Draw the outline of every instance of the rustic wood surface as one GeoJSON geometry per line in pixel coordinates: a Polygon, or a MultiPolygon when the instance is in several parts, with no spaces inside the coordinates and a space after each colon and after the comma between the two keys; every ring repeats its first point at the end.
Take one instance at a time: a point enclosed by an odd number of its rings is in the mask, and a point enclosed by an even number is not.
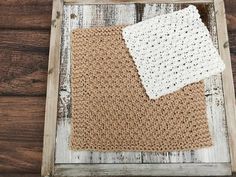
{"type": "Polygon", "coordinates": [[[61,39],[61,34],[62,32],[61,27],[62,23],[63,5],[63,1],[57,0],[53,2],[52,17],[50,41],[49,52],[48,72],[47,83],[47,90],[45,112],[44,130],[43,151],[42,161],[41,176],[51,176],[54,166],[55,152],[56,130],[57,114],[58,110],[57,109],[58,96],[59,84],[60,67],[61,39]]]}
{"type": "Polygon", "coordinates": [[[1,38],[0,47],[0,57],[1,61],[0,76],[0,95],[3,96],[19,95],[20,96],[37,96],[45,95],[46,89],[46,80],[48,60],[49,42],[49,38],[50,36],[48,31],[43,30],[0,30],[0,40],[1,38]]]}
{"type": "MultiPolygon", "coordinates": [[[[0,72],[0,117],[2,121],[0,127],[0,177],[39,177],[41,168],[44,115],[45,103],[47,68],[49,45],[49,38],[51,18],[51,14],[52,0],[5,0],[0,2],[0,61],[1,65],[0,72]]],[[[226,6],[227,19],[232,63],[233,64],[234,80],[236,87],[236,1],[232,0],[225,0],[226,6]]]]}
{"type": "Polygon", "coordinates": [[[154,176],[157,174],[160,176],[174,175],[175,176],[189,176],[193,175],[198,176],[210,176],[215,175],[216,169],[219,175],[231,175],[231,167],[228,163],[224,163],[216,164],[218,163],[206,164],[202,163],[186,164],[185,163],[181,164],[176,163],[170,164],[163,163],[164,164],[115,164],[117,165],[111,164],[98,164],[94,165],[86,164],[61,164],[55,165],[55,173],[54,171],[55,176],[77,177],[81,177],[88,176],[86,177],[111,176],[137,176],[137,174],[140,176],[146,176],[147,174],[150,176],[154,176]]]}
{"type": "MultiPolygon", "coordinates": [[[[225,115],[224,101],[221,74],[213,76],[205,80],[205,89],[207,108],[207,112],[211,133],[213,137],[214,146],[210,148],[205,148],[193,151],[161,153],[124,152],[116,153],[112,152],[106,153],[83,151],[73,151],[68,148],[71,123],[71,87],[70,78],[71,74],[70,65],[71,61],[70,36],[72,30],[78,27],[86,28],[93,26],[104,26],[118,24],[129,24],[150,18],[154,16],[168,13],[186,7],[178,4],[149,4],[136,6],[133,4],[128,5],[68,5],[64,6],[62,41],[61,72],[60,77],[59,104],[59,110],[57,126],[57,134],[55,163],[138,163],[205,163],[230,162],[229,156],[225,115]]],[[[216,24],[213,5],[200,5],[198,8],[211,34],[213,40],[216,47],[218,43],[216,31],[216,24]]]]}

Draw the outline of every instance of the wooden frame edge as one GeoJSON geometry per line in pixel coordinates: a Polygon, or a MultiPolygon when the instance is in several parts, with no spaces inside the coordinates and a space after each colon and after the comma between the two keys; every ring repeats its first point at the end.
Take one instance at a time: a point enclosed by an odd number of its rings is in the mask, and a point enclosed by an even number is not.
{"type": "Polygon", "coordinates": [[[61,33],[62,16],[63,10],[63,0],[54,0],[53,3],[52,14],[51,29],[50,44],[49,59],[48,66],[47,89],[45,113],[44,136],[43,153],[42,161],[41,176],[49,176],[53,175],[54,165],[54,161],[56,130],[57,109],[58,93],[59,82],[59,78],[60,70],[59,72],[60,60],[60,55],[61,33]]]}
{"type": "Polygon", "coordinates": [[[65,4],[81,4],[85,5],[100,4],[126,4],[141,3],[212,3],[215,1],[213,0],[170,0],[167,2],[165,1],[167,0],[64,0],[65,4]]]}
{"type": "Polygon", "coordinates": [[[73,165],[65,164],[55,164],[55,176],[79,177],[80,176],[138,176],[158,176],[171,176],[175,173],[175,176],[220,176],[231,175],[231,163],[216,163],[206,164],[202,163],[188,164],[176,164],[115,164],[117,165],[111,164],[71,164],[73,165]]]}
{"type": "Polygon", "coordinates": [[[222,0],[214,0],[215,13],[216,17],[217,32],[219,49],[220,54],[224,62],[226,67],[225,70],[222,75],[223,85],[224,94],[225,106],[227,122],[229,139],[229,144],[231,160],[232,170],[234,173],[236,170],[236,142],[234,139],[236,136],[236,122],[235,101],[235,94],[233,80],[232,69],[231,64],[231,60],[229,48],[229,43],[228,39],[227,26],[225,14],[224,1],[222,0]]]}

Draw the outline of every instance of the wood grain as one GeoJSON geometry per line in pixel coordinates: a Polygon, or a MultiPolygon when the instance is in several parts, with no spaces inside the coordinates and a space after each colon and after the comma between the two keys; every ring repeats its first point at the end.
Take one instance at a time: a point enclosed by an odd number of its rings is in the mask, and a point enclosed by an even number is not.
{"type": "Polygon", "coordinates": [[[60,63],[61,45],[61,37],[62,29],[61,31],[63,12],[63,0],[53,1],[52,19],[52,23],[50,40],[48,68],[47,87],[46,105],[45,110],[45,121],[44,128],[43,151],[41,173],[42,176],[51,176],[54,170],[55,153],[56,131],[57,115],[58,109],[57,105],[59,90],[60,63]]]}
{"type": "Polygon", "coordinates": [[[44,114],[45,98],[41,97],[5,97],[1,96],[0,99],[0,115],[1,119],[0,130],[0,172],[4,173],[25,172],[38,173],[40,172],[41,158],[42,152],[43,124],[44,120],[43,118],[44,114]]]}
{"type": "Polygon", "coordinates": [[[231,57],[232,67],[234,83],[234,87],[236,88],[236,1],[230,0],[226,0],[224,1],[225,3],[226,14],[227,24],[228,30],[229,42],[231,57]]]}
{"type": "MultiPolygon", "coordinates": [[[[231,14],[227,14],[226,17],[227,21],[228,31],[230,33],[234,33],[236,32],[236,13],[235,15],[231,14]]],[[[230,36],[230,35],[229,33],[229,38],[230,36]]]]}
{"type": "MultiPolygon", "coordinates": [[[[5,1],[0,1],[0,6],[20,6],[18,7],[25,6],[51,6],[52,4],[52,0],[3,0],[5,1]]],[[[47,14],[50,15],[52,14],[47,14]]]]}
{"type": "MultiPolygon", "coordinates": [[[[95,4],[129,4],[140,3],[144,4],[149,3],[166,3],[166,0],[64,0],[65,3],[69,5],[76,4],[90,5],[95,4]]],[[[173,0],[169,2],[176,3],[209,3],[214,1],[212,0],[173,0]]]]}
{"type": "Polygon", "coordinates": [[[51,16],[51,4],[39,5],[39,1],[37,1],[38,3],[29,2],[20,1],[16,2],[16,1],[12,3],[8,2],[9,4],[5,3],[1,3],[0,6],[0,28],[3,29],[8,29],[6,28],[15,29],[48,29],[50,28],[51,16]],[[23,3],[18,3],[18,2],[22,2],[23,3]]]}
{"type": "Polygon", "coordinates": [[[236,105],[235,99],[235,95],[232,70],[231,63],[230,53],[229,49],[228,40],[227,26],[225,13],[224,2],[223,0],[215,0],[214,3],[215,10],[217,13],[215,14],[216,16],[217,32],[218,40],[219,52],[225,64],[225,69],[222,74],[222,81],[224,94],[225,110],[227,121],[228,135],[230,152],[231,160],[232,171],[236,173],[236,143],[235,139],[236,135],[236,116],[235,103],[236,105]]]}
{"type": "Polygon", "coordinates": [[[49,31],[31,31],[9,30],[0,30],[0,59],[1,63],[0,72],[0,95],[38,95],[45,95],[46,89],[47,63],[48,61],[49,31]]]}
{"type": "Polygon", "coordinates": [[[234,15],[235,17],[236,13],[236,2],[233,0],[224,0],[225,4],[226,12],[226,14],[230,15],[234,15]]]}
{"type": "Polygon", "coordinates": [[[115,164],[117,165],[109,164],[98,164],[94,165],[84,164],[60,164],[55,166],[55,175],[58,176],[76,177],[83,176],[91,176],[95,177],[100,176],[158,176],[172,176],[170,175],[179,176],[204,176],[225,175],[231,175],[231,168],[230,163],[219,163],[221,164],[216,163],[204,164],[200,163],[190,164],[184,164],[178,163],[170,164],[165,164],[115,164]]]}
{"type": "Polygon", "coordinates": [[[0,173],[0,177],[40,177],[42,176],[38,173],[0,173]]]}
{"type": "Polygon", "coordinates": [[[0,172],[3,173],[40,173],[41,160],[42,152],[42,147],[41,149],[42,144],[40,141],[36,142],[31,142],[25,143],[21,141],[12,142],[4,141],[0,141],[1,145],[0,147],[0,151],[5,153],[0,155],[0,172]]]}
{"type": "Polygon", "coordinates": [[[236,44],[235,46],[236,42],[236,31],[234,32],[229,32],[229,41],[231,54],[232,70],[233,72],[234,86],[236,89],[236,44]]]}
{"type": "Polygon", "coordinates": [[[0,129],[0,133],[1,135],[0,140],[5,141],[20,141],[24,140],[28,142],[35,142],[35,140],[42,140],[43,120],[42,116],[44,116],[44,107],[43,109],[45,99],[41,97],[0,97],[0,108],[1,106],[0,113],[1,120],[0,129]],[[30,122],[34,120],[34,123],[30,122]],[[22,126],[17,126],[17,125],[21,125],[22,126]],[[24,105],[24,107],[21,106],[24,105]]]}

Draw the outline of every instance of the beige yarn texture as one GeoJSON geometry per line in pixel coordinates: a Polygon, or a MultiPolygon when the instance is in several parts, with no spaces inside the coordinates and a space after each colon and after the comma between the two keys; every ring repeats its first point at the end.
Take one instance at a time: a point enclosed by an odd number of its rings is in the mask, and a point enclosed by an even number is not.
{"type": "Polygon", "coordinates": [[[102,27],[86,29],[77,29],[73,31],[72,36],[72,106],[72,130],[70,139],[71,143],[70,145],[73,150],[117,151],[148,151],[157,152],[187,150],[211,146],[212,144],[206,116],[206,107],[204,91],[204,82],[199,82],[186,86],[176,92],[163,96],[156,100],[149,99],[142,85],[135,65],[122,37],[122,26],[115,26],[111,27],[102,27]]]}

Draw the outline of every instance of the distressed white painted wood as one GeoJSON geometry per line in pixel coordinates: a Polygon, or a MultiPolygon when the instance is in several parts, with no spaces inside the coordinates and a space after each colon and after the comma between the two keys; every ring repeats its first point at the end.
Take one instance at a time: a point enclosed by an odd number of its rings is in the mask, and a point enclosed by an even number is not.
{"type": "Polygon", "coordinates": [[[235,172],[236,170],[236,143],[235,139],[236,135],[236,116],[235,103],[235,99],[234,95],[235,95],[234,87],[232,70],[230,54],[228,42],[227,25],[225,11],[224,5],[224,1],[222,0],[215,0],[214,5],[216,13],[216,19],[217,29],[219,50],[224,62],[226,66],[226,70],[224,71],[222,75],[224,92],[225,105],[227,121],[229,136],[229,144],[231,157],[231,161],[232,171],[235,172]]]}
{"type": "Polygon", "coordinates": [[[71,61],[70,52],[70,34],[72,30],[78,27],[86,28],[90,27],[99,26],[118,25],[121,24],[126,25],[135,23],[136,19],[136,13],[134,5],[87,5],[81,6],[73,5],[64,5],[64,14],[62,28],[62,39],[61,62],[60,84],[59,97],[59,106],[57,127],[56,150],[56,163],[141,163],[141,152],[122,152],[118,153],[114,152],[104,153],[84,151],[74,151],[70,150],[68,145],[69,141],[71,118],[71,99],[70,95],[71,91],[70,78],[70,59],[71,61]]]}
{"type": "MultiPolygon", "coordinates": [[[[63,1],[67,4],[123,4],[140,3],[165,3],[168,1],[166,0],[65,0],[63,1]]],[[[214,1],[215,0],[172,0],[168,2],[175,3],[210,3],[214,1]]]]}
{"type": "Polygon", "coordinates": [[[231,175],[230,171],[231,167],[229,163],[211,163],[207,164],[201,163],[196,163],[192,164],[187,164],[115,164],[117,165],[109,164],[98,164],[94,165],[78,164],[71,164],[55,165],[55,175],[58,176],[76,177],[81,176],[125,176],[171,176],[175,175],[176,176],[213,176],[217,175],[222,176],[227,175],[231,175]]]}
{"type": "MultiPolygon", "coordinates": [[[[225,117],[224,100],[222,86],[222,80],[221,75],[214,76],[205,80],[206,90],[207,111],[210,129],[214,142],[214,147],[192,151],[161,153],[148,153],[134,152],[112,153],[105,153],[82,151],[71,151],[68,146],[70,130],[70,121],[71,117],[70,112],[70,31],[77,27],[85,27],[111,25],[122,24],[131,24],[135,22],[136,16],[136,11],[135,6],[131,4],[132,5],[86,5],[82,6],[76,5],[64,5],[64,19],[62,29],[62,48],[61,52],[62,56],[61,61],[61,70],[59,98],[59,107],[56,144],[56,163],[142,163],[183,163],[192,162],[197,163],[206,162],[210,163],[221,162],[230,162],[227,139],[227,133],[225,117]]],[[[160,14],[169,13],[182,7],[178,4],[172,5],[174,4],[146,4],[143,10],[139,9],[140,13],[143,11],[143,15],[138,15],[139,18],[146,19],[160,14]]],[[[213,37],[214,44],[217,45],[216,29],[215,18],[212,4],[209,8],[209,22],[208,26],[213,37]]]]}
{"type": "MultiPolygon", "coordinates": [[[[205,79],[204,84],[205,82],[205,91],[207,107],[207,113],[209,126],[213,140],[214,146],[207,148],[200,149],[192,151],[175,152],[163,153],[142,153],[143,159],[143,163],[175,163],[198,162],[230,162],[229,151],[227,136],[227,130],[225,113],[224,102],[224,97],[222,85],[222,78],[220,73],[218,75],[205,79]]],[[[216,25],[213,5],[209,5],[208,10],[209,11],[208,18],[209,24],[207,25],[211,34],[214,43],[217,48],[218,43],[217,40],[216,25]]],[[[147,19],[156,15],[157,14],[162,13],[163,9],[162,5],[157,5],[153,4],[151,5],[146,5],[144,9],[143,20],[147,19]]],[[[175,5],[175,10],[177,10],[180,6],[175,5]]]]}

